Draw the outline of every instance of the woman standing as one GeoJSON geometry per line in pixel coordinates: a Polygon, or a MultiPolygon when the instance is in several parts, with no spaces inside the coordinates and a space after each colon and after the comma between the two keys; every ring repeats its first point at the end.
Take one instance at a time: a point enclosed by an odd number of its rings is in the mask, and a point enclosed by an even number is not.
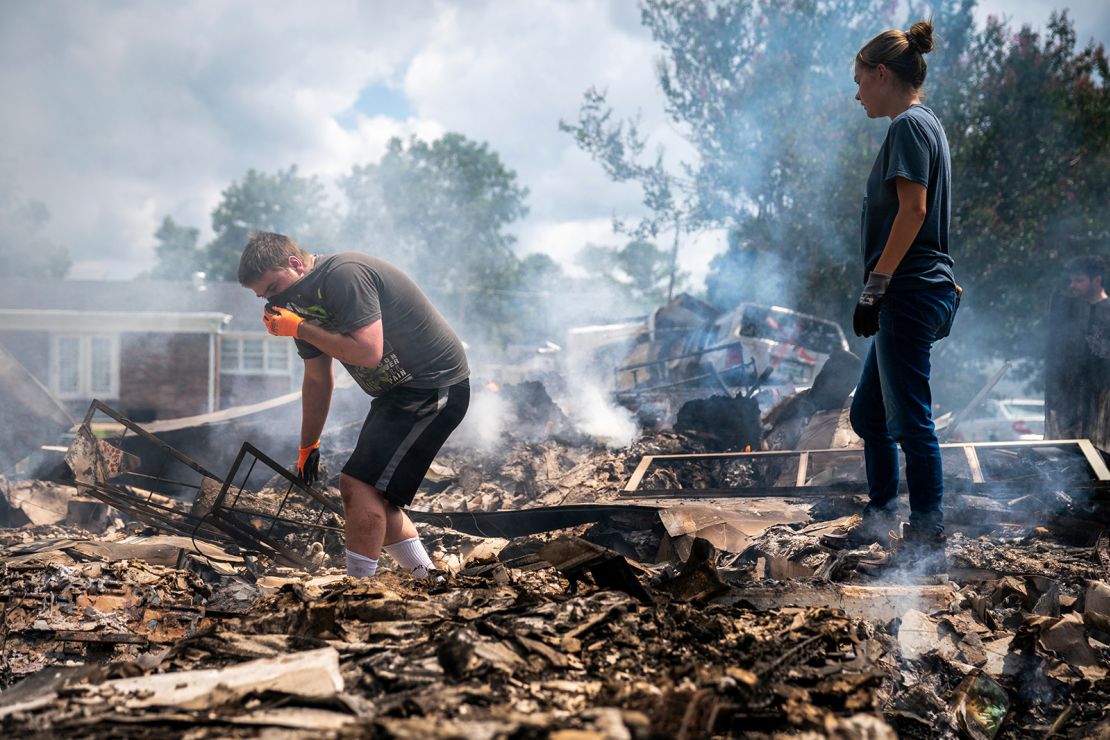
{"type": "Polygon", "coordinates": [[[904,532],[904,554],[928,573],[945,572],[942,496],[943,492],[941,457],[931,413],[930,345],[948,335],[959,300],[948,246],[951,205],[951,163],[946,135],[935,113],[921,103],[921,89],[926,77],[925,55],[934,48],[932,23],[919,21],[907,32],[891,29],[876,36],[858,52],[855,62],[856,97],[870,118],[886,117],[892,121],[866,184],[861,232],[865,284],[852,320],[856,336],[876,336],[866,357],[851,409],[851,425],[863,440],[870,499],[859,533],[875,542],[894,524],[899,471],[897,445],[905,455],[911,514],[904,532]]]}

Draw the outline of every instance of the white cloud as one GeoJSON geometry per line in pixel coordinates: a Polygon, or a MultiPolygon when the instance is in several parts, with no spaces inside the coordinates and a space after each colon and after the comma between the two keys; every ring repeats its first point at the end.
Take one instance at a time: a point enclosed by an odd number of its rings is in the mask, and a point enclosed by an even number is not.
{"type": "Polygon", "coordinates": [[[518,236],[521,253],[526,254],[538,252],[548,254],[572,276],[580,277],[585,275],[586,271],[576,260],[577,254],[586,244],[613,245],[620,244],[620,238],[613,234],[611,218],[587,218],[583,219],[538,220],[534,219],[522,225],[518,236]]]}
{"type": "Polygon", "coordinates": [[[975,12],[977,23],[981,26],[989,15],[1009,21],[1016,26],[1027,24],[1042,31],[1046,26],[1053,11],[1067,9],[1069,17],[1074,22],[1078,46],[1084,46],[1091,38],[1104,43],[1110,42],[1110,4],[1103,0],[1067,0],[1067,2],[1047,2],[1043,0],[979,0],[975,12]]]}
{"type": "MultiPolygon", "coordinates": [[[[622,246],[629,238],[613,233],[611,220],[604,217],[577,220],[530,221],[522,231],[519,239],[524,253],[542,252],[551,256],[573,277],[585,277],[589,269],[577,261],[577,254],[585,244],[622,246]]],[[[694,234],[682,234],[679,244],[678,261],[680,270],[687,273],[689,278],[685,286],[687,290],[699,291],[709,270],[709,264],[714,256],[727,247],[727,232],[723,229],[713,229],[694,234]]],[[[664,249],[672,249],[673,243],[673,232],[659,234],[658,245],[664,249]]]]}
{"type": "Polygon", "coordinates": [[[680,268],[688,273],[690,277],[687,287],[693,286],[696,290],[702,286],[709,271],[710,263],[714,256],[725,250],[727,246],[727,232],[723,229],[702,231],[698,234],[684,235],[680,242],[678,260],[680,268]]]}
{"type": "Polygon", "coordinates": [[[652,71],[656,49],[644,28],[614,25],[610,2],[557,2],[503,3],[491,2],[460,5],[444,12],[425,46],[413,59],[404,80],[404,91],[418,114],[479,140],[488,140],[531,191],[531,212],[536,219],[593,217],[638,207],[637,191],[610,183],[595,163],[577,149],[570,135],[558,131],[559,119],[574,121],[585,90],[592,85],[610,89],[612,102],[619,111],[643,110],[648,120],[658,126],[663,114],[652,71]]]}
{"type": "MultiPolygon", "coordinates": [[[[615,184],[556,127],[560,118],[574,121],[584,91],[592,85],[607,89],[618,115],[642,114],[642,129],[670,152],[669,161],[690,155],[689,148],[665,118],[654,72],[658,50],[629,0],[537,0],[528,2],[424,0],[420,2],[236,3],[190,0],[175,3],[47,0],[0,4],[0,84],[10,105],[0,120],[0,172],[27,197],[45,201],[53,213],[51,238],[68,245],[77,262],[73,276],[128,277],[152,264],[153,233],[164,214],[201,229],[207,239],[210,214],[223,188],[250,168],[271,171],[297,163],[303,172],[332,178],[356,163],[377,159],[389,137],[415,135],[431,140],[449,129],[490,143],[530,190],[531,215],[517,229],[522,251],[550,251],[564,263],[586,242],[621,243],[609,227],[612,215],[636,216],[641,208],[638,187],[615,184]],[[349,114],[362,89],[378,84],[403,91],[411,110],[401,118],[369,110],[349,114]]],[[[1071,2],[1080,39],[1110,36],[1110,7],[1100,0],[1071,2]]],[[[1040,26],[1047,20],[1050,5],[1045,2],[984,0],[979,18],[991,11],[1040,26]]],[[[722,240],[709,238],[682,264],[698,276],[722,240]]]]}
{"type": "Polygon", "coordinates": [[[398,6],[385,18],[352,4],[330,6],[327,14],[299,3],[238,4],[199,2],[185,4],[47,3],[5,4],[0,19],[0,85],[19,106],[0,119],[0,159],[23,197],[44,200],[52,210],[52,237],[68,245],[76,261],[74,276],[126,277],[150,265],[154,232],[163,214],[172,214],[178,221],[206,228],[222,188],[251,168],[271,171],[297,162],[305,172],[342,170],[341,157],[377,158],[389,135],[437,131],[436,125],[421,121],[363,121],[351,132],[339,130],[332,117],[351,106],[363,85],[391,78],[419,46],[420,6],[398,6]]]}
{"type": "Polygon", "coordinates": [[[624,3],[594,1],[533,3],[330,3],[321,10],[298,3],[237,4],[204,2],[118,4],[105,1],[76,5],[60,3],[6,4],[0,12],[0,83],[20,108],[0,120],[0,160],[24,197],[44,200],[53,210],[52,236],[70,247],[76,261],[73,276],[123,278],[151,265],[154,232],[163,214],[201,228],[204,239],[221,190],[251,167],[270,172],[296,162],[303,172],[332,177],[380,155],[388,138],[413,134],[430,140],[451,129],[490,143],[530,189],[534,220],[595,218],[639,207],[636,189],[615,185],[556,128],[560,117],[574,118],[584,90],[592,83],[610,87],[619,110],[634,110],[660,104],[654,88],[651,40],[624,3]],[[414,113],[404,120],[355,114],[354,126],[342,127],[336,121],[370,84],[400,85],[414,113]]]}

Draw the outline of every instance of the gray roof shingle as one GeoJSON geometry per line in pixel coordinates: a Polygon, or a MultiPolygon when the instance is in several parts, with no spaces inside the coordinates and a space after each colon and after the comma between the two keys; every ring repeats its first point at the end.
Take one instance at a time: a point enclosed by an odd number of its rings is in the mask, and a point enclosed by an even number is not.
{"type": "Polygon", "coordinates": [[[0,309],[44,309],[83,311],[218,312],[233,316],[225,331],[264,331],[261,318],[264,301],[236,283],[218,282],[205,283],[204,290],[197,290],[191,282],[154,280],[116,281],[69,280],[37,278],[0,278],[0,309]]]}

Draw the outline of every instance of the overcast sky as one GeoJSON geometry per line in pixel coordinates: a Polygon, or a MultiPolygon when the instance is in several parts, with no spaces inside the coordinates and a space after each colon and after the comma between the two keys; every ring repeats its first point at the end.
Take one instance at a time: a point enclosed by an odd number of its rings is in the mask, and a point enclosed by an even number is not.
{"type": "MultiPolygon", "coordinates": [[[[379,157],[387,140],[394,135],[434,138],[448,129],[489,143],[530,190],[531,215],[517,228],[521,251],[546,251],[565,261],[586,242],[619,243],[610,228],[612,214],[636,214],[639,190],[615,184],[556,127],[560,118],[574,119],[584,90],[592,84],[609,89],[611,102],[623,113],[642,111],[644,126],[659,143],[678,149],[681,141],[664,120],[653,68],[658,51],[641,25],[634,0],[516,0],[451,2],[238,2],[210,0],[36,2],[0,4],[0,84],[6,105],[0,120],[0,191],[46,202],[52,213],[50,236],[68,246],[75,261],[72,278],[128,278],[153,265],[153,234],[164,215],[202,229],[202,240],[210,238],[210,214],[223,188],[250,168],[271,172],[297,163],[303,172],[330,178],[379,157]]],[[[1110,4],[1103,0],[1076,0],[1069,4],[1081,40],[1110,41],[1110,4]]],[[[1055,4],[1025,0],[984,0],[977,17],[1000,13],[1016,22],[1043,26],[1055,4]]],[[[722,239],[711,234],[683,252],[684,267],[700,278],[722,239]]]]}

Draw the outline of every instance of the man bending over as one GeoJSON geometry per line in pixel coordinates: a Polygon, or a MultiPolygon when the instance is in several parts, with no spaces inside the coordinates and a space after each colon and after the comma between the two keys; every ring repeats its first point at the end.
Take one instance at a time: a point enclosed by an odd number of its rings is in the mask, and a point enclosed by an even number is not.
{"type": "Polygon", "coordinates": [[[276,233],[252,232],[240,259],[238,282],[267,300],[263,320],[271,335],[293,337],[304,366],[298,475],[309,484],[318,478],[320,436],[330,409],[333,386],[332,358],[338,359],[373,401],[356,446],[341,472],[340,485],[345,514],[347,573],[354,578],[374,576],[383,549],[403,568],[422,578],[434,567],[404,507],[410,504],[435,455],[465,415],[469,402],[469,369],[462,343],[447,322],[412,280],[386,261],[357,252],[318,256],[304,252],[291,238],[276,233]]]}

